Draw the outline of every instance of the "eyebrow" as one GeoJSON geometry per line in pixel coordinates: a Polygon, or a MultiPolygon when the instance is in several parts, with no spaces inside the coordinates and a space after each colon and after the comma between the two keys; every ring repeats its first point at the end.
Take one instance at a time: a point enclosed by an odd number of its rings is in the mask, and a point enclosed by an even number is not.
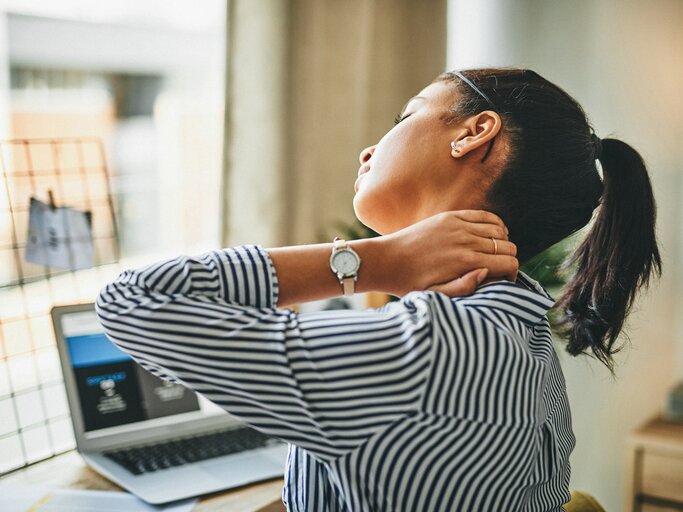
{"type": "Polygon", "coordinates": [[[425,100],[427,99],[426,97],[418,96],[413,96],[408,100],[400,111],[400,112],[402,116],[406,108],[410,102],[416,99],[421,99],[425,100]]]}

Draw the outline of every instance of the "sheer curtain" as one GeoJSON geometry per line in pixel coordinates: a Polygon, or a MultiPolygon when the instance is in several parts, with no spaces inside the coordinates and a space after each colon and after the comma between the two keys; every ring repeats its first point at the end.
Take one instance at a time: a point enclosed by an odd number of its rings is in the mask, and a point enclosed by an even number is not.
{"type": "Polygon", "coordinates": [[[223,244],[231,245],[239,243],[286,244],[313,243],[327,240],[336,234],[338,223],[351,224],[354,220],[352,202],[359,153],[363,147],[376,143],[391,126],[394,117],[408,99],[429,83],[445,66],[446,36],[446,1],[332,0],[232,0],[228,11],[228,59],[225,163],[223,187],[223,244]]]}

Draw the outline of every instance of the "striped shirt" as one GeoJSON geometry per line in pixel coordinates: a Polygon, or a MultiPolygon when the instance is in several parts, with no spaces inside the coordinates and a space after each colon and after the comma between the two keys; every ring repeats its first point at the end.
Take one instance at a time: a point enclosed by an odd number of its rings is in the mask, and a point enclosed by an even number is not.
{"type": "Polygon", "coordinates": [[[569,499],[570,455],[575,443],[564,379],[554,347],[546,313],[555,300],[536,282],[520,271],[517,283],[505,281],[486,283],[470,296],[455,299],[434,291],[414,291],[377,309],[328,311],[298,314],[290,309],[278,309],[278,278],[268,252],[256,244],[213,251],[194,257],[184,256],[123,272],[100,291],[95,309],[108,337],[154,375],[189,386],[257,430],[290,443],[282,498],[289,511],[559,511],[569,499]]]}

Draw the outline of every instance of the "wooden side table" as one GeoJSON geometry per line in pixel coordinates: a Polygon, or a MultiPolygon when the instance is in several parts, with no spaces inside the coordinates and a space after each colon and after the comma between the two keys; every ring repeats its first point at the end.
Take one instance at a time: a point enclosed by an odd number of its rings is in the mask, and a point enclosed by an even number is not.
{"type": "Polygon", "coordinates": [[[664,512],[683,511],[683,423],[669,422],[660,416],[651,420],[634,432],[629,439],[627,473],[626,505],[625,510],[636,512],[664,512]]]}
{"type": "MultiPolygon", "coordinates": [[[[123,491],[120,487],[98,474],[87,465],[76,451],[71,451],[28,467],[0,479],[0,484],[6,484],[29,485],[33,484],[51,487],[94,490],[123,491]]],[[[229,491],[222,492],[202,497],[192,512],[213,512],[224,511],[247,512],[284,512],[285,508],[281,501],[282,479],[278,479],[254,484],[229,491]]]]}

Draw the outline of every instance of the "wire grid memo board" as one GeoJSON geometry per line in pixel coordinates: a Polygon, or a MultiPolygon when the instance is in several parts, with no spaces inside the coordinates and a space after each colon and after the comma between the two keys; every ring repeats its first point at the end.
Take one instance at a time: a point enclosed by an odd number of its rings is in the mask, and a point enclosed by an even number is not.
{"type": "Polygon", "coordinates": [[[0,186],[0,475],[74,448],[73,433],[50,315],[51,307],[58,305],[92,302],[103,285],[118,273],[119,248],[116,218],[102,142],[96,138],[72,138],[68,139],[36,139],[0,141],[0,168],[2,175],[0,186]],[[81,270],[65,270],[31,263],[25,260],[29,223],[29,208],[32,197],[55,206],[65,206],[89,212],[92,237],[93,267],[81,270]]]}

